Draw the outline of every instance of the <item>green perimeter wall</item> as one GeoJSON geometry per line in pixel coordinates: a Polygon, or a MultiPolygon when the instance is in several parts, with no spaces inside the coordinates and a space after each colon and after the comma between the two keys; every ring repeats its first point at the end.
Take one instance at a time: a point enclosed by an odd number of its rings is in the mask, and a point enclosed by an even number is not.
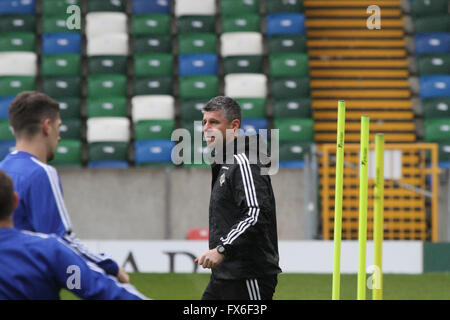
{"type": "Polygon", "coordinates": [[[423,249],[424,272],[450,272],[450,242],[432,243],[424,242],[423,249]]]}

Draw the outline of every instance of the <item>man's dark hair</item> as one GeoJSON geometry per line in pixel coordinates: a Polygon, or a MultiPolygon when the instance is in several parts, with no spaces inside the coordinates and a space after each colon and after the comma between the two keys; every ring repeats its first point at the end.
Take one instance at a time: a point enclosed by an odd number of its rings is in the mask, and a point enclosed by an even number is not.
{"type": "Polygon", "coordinates": [[[241,124],[241,109],[239,105],[236,101],[229,97],[225,96],[217,96],[208,101],[208,103],[201,109],[205,112],[215,111],[219,110],[223,110],[225,117],[227,118],[228,122],[232,122],[233,120],[238,119],[241,124]]]}
{"type": "Polygon", "coordinates": [[[19,94],[12,102],[10,106],[9,113],[10,124],[14,131],[16,137],[21,137],[23,136],[28,138],[34,136],[39,130],[42,121],[49,118],[53,121],[56,120],[59,114],[59,103],[48,96],[46,94],[34,91],[26,91],[19,94]]]}
{"type": "Polygon", "coordinates": [[[6,220],[11,215],[13,211],[14,201],[14,194],[13,183],[11,179],[4,171],[0,170],[0,220],[6,220]]]}

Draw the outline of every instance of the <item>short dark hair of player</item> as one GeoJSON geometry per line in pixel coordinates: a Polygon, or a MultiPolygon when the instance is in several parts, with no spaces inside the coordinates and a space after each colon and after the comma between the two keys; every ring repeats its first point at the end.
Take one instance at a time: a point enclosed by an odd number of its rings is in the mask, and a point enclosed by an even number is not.
{"type": "Polygon", "coordinates": [[[230,123],[237,118],[241,124],[241,109],[239,105],[236,101],[229,97],[225,96],[216,96],[207,102],[207,104],[201,109],[205,112],[215,111],[219,110],[223,110],[225,116],[230,123]]]}
{"type": "Polygon", "coordinates": [[[7,175],[4,171],[0,170],[0,220],[5,220],[9,218],[13,211],[14,201],[14,192],[12,179],[7,175]]]}
{"type": "Polygon", "coordinates": [[[39,130],[40,126],[45,119],[51,119],[52,121],[56,120],[59,115],[59,104],[54,100],[45,94],[35,91],[26,91],[19,94],[11,103],[9,113],[10,124],[14,131],[16,138],[26,137],[27,138],[33,137],[39,130]]]}

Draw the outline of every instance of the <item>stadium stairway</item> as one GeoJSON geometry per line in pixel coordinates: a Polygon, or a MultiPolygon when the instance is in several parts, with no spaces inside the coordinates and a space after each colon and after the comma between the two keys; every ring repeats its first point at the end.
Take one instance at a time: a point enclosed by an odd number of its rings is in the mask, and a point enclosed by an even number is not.
{"type": "Polygon", "coordinates": [[[366,22],[370,15],[366,10],[374,1],[334,1],[304,0],[307,32],[307,42],[311,80],[310,84],[315,131],[316,143],[336,143],[337,100],[345,100],[347,109],[346,120],[346,142],[360,142],[360,118],[363,114],[371,116],[370,138],[372,142],[376,133],[385,133],[386,143],[416,142],[416,132],[410,87],[405,33],[403,27],[404,23],[401,0],[380,0],[375,3],[382,9],[381,29],[367,29],[366,22]]]}
{"type": "MultiPolygon", "coordinates": [[[[345,141],[347,145],[345,159],[347,163],[358,164],[358,150],[360,139],[360,123],[361,115],[368,115],[370,119],[370,142],[373,143],[376,133],[384,133],[386,144],[419,142],[420,136],[415,120],[415,110],[413,106],[414,84],[410,79],[408,55],[408,40],[405,27],[408,21],[403,12],[402,0],[356,1],[338,0],[304,0],[305,9],[310,75],[310,85],[314,123],[315,139],[318,146],[321,206],[323,224],[322,233],[323,239],[332,239],[334,222],[334,165],[328,161],[333,156],[325,150],[335,150],[337,122],[337,100],[346,100],[346,128],[345,141]],[[381,29],[369,29],[366,23],[371,14],[366,11],[373,3],[381,7],[381,29]],[[324,169],[326,163],[328,172],[324,169]]],[[[385,190],[384,233],[385,239],[426,239],[425,198],[413,191],[386,184],[385,190]]],[[[357,171],[347,166],[344,175],[343,224],[342,235],[343,239],[358,239],[358,188],[359,184],[357,171]]],[[[403,153],[402,164],[405,175],[401,182],[425,189],[425,179],[416,179],[421,173],[417,171],[405,173],[409,168],[414,171],[418,160],[415,154],[403,153]]],[[[373,238],[373,195],[371,190],[369,197],[368,228],[368,239],[373,238]]],[[[373,189],[373,180],[370,180],[369,190],[373,189]]]]}

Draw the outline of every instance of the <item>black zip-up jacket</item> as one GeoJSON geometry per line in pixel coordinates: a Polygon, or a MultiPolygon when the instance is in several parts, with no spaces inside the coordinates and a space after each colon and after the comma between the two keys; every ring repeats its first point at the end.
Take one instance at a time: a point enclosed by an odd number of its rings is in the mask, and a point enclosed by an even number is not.
{"type": "Polygon", "coordinates": [[[245,152],[239,153],[237,146],[237,138],[234,142],[234,153],[227,156],[224,164],[213,163],[211,166],[212,170],[212,186],[209,210],[209,248],[213,249],[220,245],[225,247],[225,258],[216,268],[212,269],[213,276],[218,279],[246,279],[274,275],[280,273],[279,262],[275,198],[272,189],[270,176],[261,174],[262,166],[258,160],[254,164],[249,162],[249,150],[256,150],[254,146],[250,147],[249,139],[245,136],[245,152]]]}

